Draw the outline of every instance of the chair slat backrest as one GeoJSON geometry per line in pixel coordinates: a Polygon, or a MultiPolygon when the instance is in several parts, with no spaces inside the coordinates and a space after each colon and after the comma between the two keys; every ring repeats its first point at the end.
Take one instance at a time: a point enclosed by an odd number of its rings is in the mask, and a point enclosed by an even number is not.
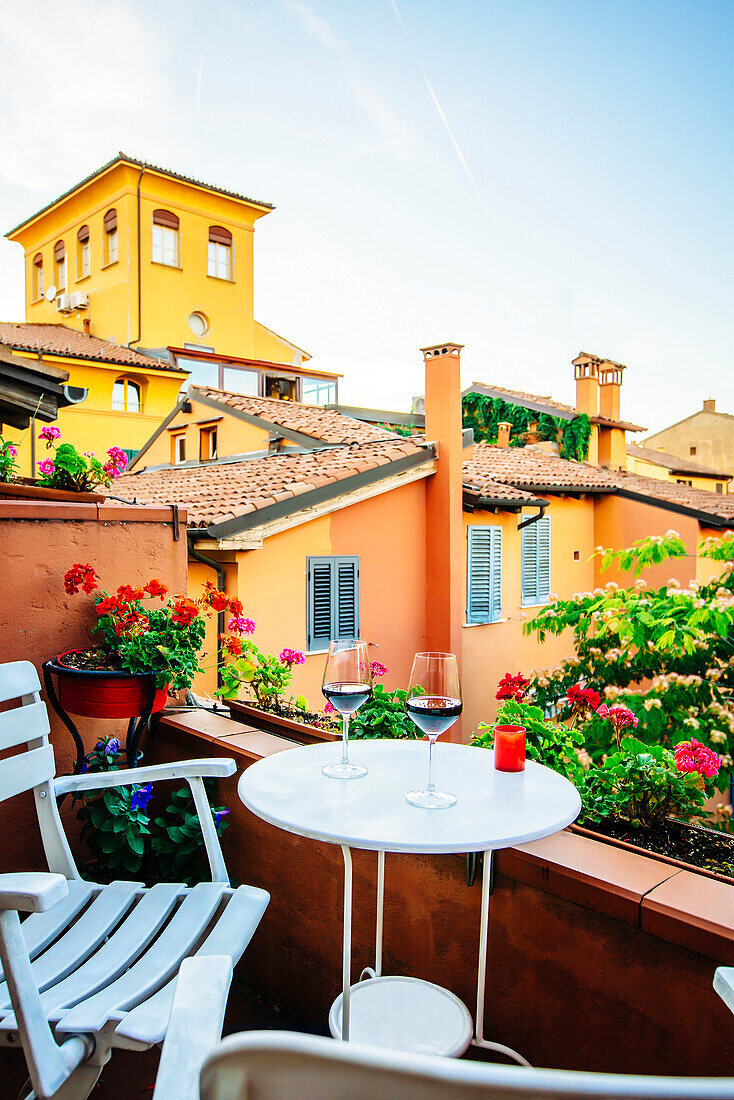
{"type": "Polygon", "coordinates": [[[0,713],[0,750],[2,750],[47,737],[50,730],[47,709],[43,701],[38,701],[0,713]]]}
{"type": "Polygon", "coordinates": [[[20,753],[0,761],[0,802],[32,789],[51,780],[55,773],[55,764],[53,750],[49,743],[20,753]]]}
{"type": "Polygon", "coordinates": [[[37,671],[31,663],[26,661],[19,661],[0,664],[0,702],[5,702],[12,699],[21,698],[40,692],[41,687],[37,671]]]}

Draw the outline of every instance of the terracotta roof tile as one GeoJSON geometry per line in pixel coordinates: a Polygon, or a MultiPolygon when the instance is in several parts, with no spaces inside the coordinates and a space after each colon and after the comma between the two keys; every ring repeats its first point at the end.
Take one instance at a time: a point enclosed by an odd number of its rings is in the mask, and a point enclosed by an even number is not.
{"type": "MultiPolygon", "coordinates": [[[[389,439],[362,443],[348,447],[334,447],[302,453],[279,454],[247,460],[218,462],[125,474],[116,482],[116,491],[123,496],[144,503],[177,503],[187,508],[190,527],[204,527],[265,508],[279,500],[299,496],[316,488],[350,478],[360,470],[392,463],[387,454],[391,449],[389,439]]],[[[428,462],[433,452],[408,442],[399,455],[423,455],[428,462]]]]}
{"type": "Polygon", "coordinates": [[[733,475],[729,473],[724,473],[686,458],[682,458],[667,452],[645,447],[641,445],[632,444],[627,447],[627,455],[668,469],[676,473],[686,473],[696,476],[705,476],[722,479],[730,479],[733,475]]]}
{"type": "Polygon", "coordinates": [[[659,501],[707,514],[716,519],[734,523],[734,495],[718,494],[663,480],[567,460],[534,447],[502,448],[485,444],[475,444],[471,458],[463,464],[464,482],[485,496],[497,497],[496,485],[504,485],[508,492],[515,493],[517,489],[543,494],[566,491],[629,492],[649,499],[652,503],[659,501]]]}
{"type": "Polygon", "coordinates": [[[219,404],[259,418],[283,429],[286,434],[289,429],[325,443],[333,445],[400,439],[396,434],[385,429],[353,419],[335,411],[319,406],[268,398],[246,396],[208,387],[190,386],[188,396],[195,401],[199,394],[219,404]]]}
{"type": "Polygon", "coordinates": [[[185,374],[185,370],[170,363],[147,356],[137,351],[79,331],[62,324],[44,323],[0,322],[0,343],[17,350],[46,353],[149,369],[172,370],[185,374]]]}

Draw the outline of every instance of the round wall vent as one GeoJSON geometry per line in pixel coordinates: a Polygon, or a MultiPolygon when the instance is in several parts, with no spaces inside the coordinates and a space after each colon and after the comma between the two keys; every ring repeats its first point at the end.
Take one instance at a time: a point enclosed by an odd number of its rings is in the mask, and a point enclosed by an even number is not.
{"type": "Polygon", "coordinates": [[[210,326],[207,316],[202,311],[193,311],[188,318],[188,325],[192,333],[198,337],[203,337],[207,332],[210,326]]]}

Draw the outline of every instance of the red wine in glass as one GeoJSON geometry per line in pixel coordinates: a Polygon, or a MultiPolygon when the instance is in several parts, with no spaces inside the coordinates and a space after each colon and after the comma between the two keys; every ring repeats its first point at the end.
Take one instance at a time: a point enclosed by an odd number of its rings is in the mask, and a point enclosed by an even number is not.
{"type": "Polygon", "coordinates": [[[430,652],[415,654],[406,708],[413,722],[429,739],[428,781],[424,789],[407,792],[405,798],[410,804],[421,808],[432,809],[453,807],[457,800],[455,795],[438,790],[433,779],[434,746],[437,738],[454,724],[462,712],[462,703],[457,660],[454,654],[430,652]]]}
{"type": "Polygon", "coordinates": [[[342,716],[342,753],[340,761],[323,766],[322,772],[330,778],[353,779],[367,775],[367,768],[363,765],[350,763],[348,737],[349,719],[367,700],[372,692],[371,671],[367,643],[356,640],[330,642],[322,685],[322,691],[325,697],[342,716]]]}

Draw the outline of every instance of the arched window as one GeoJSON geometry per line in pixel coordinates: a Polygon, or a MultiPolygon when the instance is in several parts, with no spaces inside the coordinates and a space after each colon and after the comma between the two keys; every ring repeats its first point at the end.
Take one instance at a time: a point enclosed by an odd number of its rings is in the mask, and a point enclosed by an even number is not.
{"type": "Polygon", "coordinates": [[[59,240],[54,246],[55,278],[56,287],[58,292],[65,292],[67,288],[67,277],[65,247],[64,240],[59,240]]]}
{"type": "Polygon", "coordinates": [[[175,267],[179,267],[179,219],[174,213],[161,209],[156,209],[153,214],[152,241],[152,258],[154,262],[175,267]]]}
{"type": "Polygon", "coordinates": [[[90,275],[91,266],[90,263],[90,233],[88,225],[84,225],[78,230],[77,237],[77,279],[85,278],[90,275]]]}
{"type": "Polygon", "coordinates": [[[232,258],[233,249],[232,245],[233,241],[231,232],[225,228],[218,226],[210,226],[208,241],[208,275],[217,278],[231,280],[233,271],[232,258]]]}
{"type": "Polygon", "coordinates": [[[106,265],[117,262],[118,258],[118,241],[117,212],[115,208],[112,208],[104,214],[105,248],[105,259],[104,261],[106,265]]]}
{"type": "Polygon", "coordinates": [[[42,298],[44,294],[44,281],[43,258],[42,253],[38,252],[34,257],[33,262],[33,296],[34,300],[38,300],[42,298]]]}
{"type": "Polygon", "coordinates": [[[112,397],[112,409],[120,411],[126,411],[132,413],[138,413],[142,411],[141,386],[136,382],[123,377],[116,380],[113,386],[112,397]]]}

